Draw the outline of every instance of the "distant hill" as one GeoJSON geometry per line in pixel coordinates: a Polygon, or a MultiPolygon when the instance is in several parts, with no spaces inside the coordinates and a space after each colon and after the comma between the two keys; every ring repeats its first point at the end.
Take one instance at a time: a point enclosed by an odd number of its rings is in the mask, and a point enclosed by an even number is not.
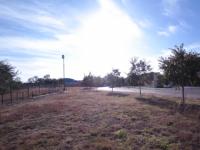
{"type": "Polygon", "coordinates": [[[66,86],[75,86],[80,84],[80,81],[70,78],[65,78],[64,81],[66,86]]]}

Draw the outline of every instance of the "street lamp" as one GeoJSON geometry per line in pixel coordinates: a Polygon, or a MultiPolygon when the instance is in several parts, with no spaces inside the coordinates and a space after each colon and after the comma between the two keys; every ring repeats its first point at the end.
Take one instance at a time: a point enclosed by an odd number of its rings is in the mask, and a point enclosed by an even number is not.
{"type": "Polygon", "coordinates": [[[63,82],[64,86],[63,91],[65,91],[65,62],[64,61],[65,57],[66,56],[62,55],[63,63],[63,82]]]}

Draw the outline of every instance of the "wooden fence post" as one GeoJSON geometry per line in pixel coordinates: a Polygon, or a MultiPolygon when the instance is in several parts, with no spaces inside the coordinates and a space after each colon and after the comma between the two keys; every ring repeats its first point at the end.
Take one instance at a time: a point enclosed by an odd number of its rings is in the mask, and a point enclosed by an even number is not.
{"type": "Polygon", "coordinates": [[[39,86],[39,96],[40,94],[40,84],[39,86]]]}
{"type": "Polygon", "coordinates": [[[22,92],[22,99],[24,99],[24,92],[22,92]]]}
{"type": "Polygon", "coordinates": [[[28,99],[29,97],[29,85],[28,87],[28,99]]]}
{"type": "Polygon", "coordinates": [[[12,94],[12,90],[10,85],[10,95],[11,105],[13,100],[12,94]]]}
{"type": "Polygon", "coordinates": [[[32,91],[32,98],[33,96],[33,89],[32,91]]]}
{"type": "Polygon", "coordinates": [[[18,89],[16,92],[16,99],[18,102],[18,89]]]}

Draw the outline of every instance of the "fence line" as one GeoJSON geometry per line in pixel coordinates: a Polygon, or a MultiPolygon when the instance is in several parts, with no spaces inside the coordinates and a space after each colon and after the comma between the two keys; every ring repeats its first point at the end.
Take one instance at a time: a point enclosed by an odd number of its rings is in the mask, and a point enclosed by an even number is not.
{"type": "Polygon", "coordinates": [[[58,92],[63,90],[63,87],[43,87],[37,86],[39,87],[28,87],[19,89],[15,89],[15,90],[10,89],[10,91],[4,94],[1,94],[1,105],[5,104],[9,104],[9,103],[11,104],[15,102],[17,102],[21,100],[32,98],[36,96],[37,96],[53,93],[58,92]]]}

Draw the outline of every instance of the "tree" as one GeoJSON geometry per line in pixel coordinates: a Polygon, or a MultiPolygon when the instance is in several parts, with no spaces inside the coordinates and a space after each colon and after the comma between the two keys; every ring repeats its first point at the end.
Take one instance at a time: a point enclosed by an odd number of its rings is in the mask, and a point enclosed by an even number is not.
{"type": "Polygon", "coordinates": [[[111,85],[112,91],[113,93],[113,89],[115,86],[119,86],[120,79],[119,81],[120,77],[120,73],[118,69],[113,69],[111,73],[110,73],[105,77],[109,85],[110,87],[111,85]]]}
{"type": "Polygon", "coordinates": [[[157,79],[157,86],[155,87],[161,88],[165,87],[163,86],[169,83],[167,81],[164,76],[165,75],[160,74],[158,74],[157,79]]]}
{"type": "Polygon", "coordinates": [[[12,87],[15,89],[20,89],[18,88],[22,87],[23,84],[22,83],[20,78],[19,77],[15,77],[12,82],[12,87]]]}
{"type": "Polygon", "coordinates": [[[139,60],[136,58],[132,58],[130,62],[131,64],[130,73],[129,71],[128,77],[131,82],[133,82],[130,84],[134,84],[139,86],[140,95],[141,97],[141,86],[144,85],[145,81],[145,74],[149,72],[150,70],[151,72],[151,66],[147,64],[148,63],[144,60],[139,60]]]}
{"type": "Polygon", "coordinates": [[[43,78],[46,80],[50,79],[50,75],[48,74],[46,74],[46,76],[45,74],[43,78]]]}
{"type": "Polygon", "coordinates": [[[16,78],[13,78],[17,75],[17,71],[14,70],[16,69],[7,62],[5,61],[0,61],[0,93],[3,98],[3,94],[4,94],[10,90],[11,90],[12,85],[15,80],[14,79],[16,78]]]}
{"type": "Polygon", "coordinates": [[[104,79],[99,76],[93,76],[93,84],[95,87],[99,87],[104,85],[104,79]]]}
{"type": "Polygon", "coordinates": [[[200,70],[200,54],[195,52],[186,52],[186,50],[184,48],[184,44],[179,45],[181,46],[174,46],[176,47],[172,48],[171,49],[172,54],[169,57],[165,58],[161,57],[159,61],[160,61],[160,69],[162,69],[164,71],[164,75],[168,80],[174,82],[172,83],[178,86],[181,86],[182,92],[182,102],[183,106],[185,105],[185,101],[184,86],[189,85],[195,85],[195,82],[199,79],[198,74],[198,73],[200,70]]]}
{"type": "Polygon", "coordinates": [[[127,76],[127,79],[128,85],[133,86],[138,86],[138,82],[139,78],[136,74],[130,71],[127,76]]]}
{"type": "Polygon", "coordinates": [[[34,76],[28,79],[28,83],[32,83],[32,84],[37,82],[39,78],[37,77],[39,76],[34,76]]]}
{"type": "Polygon", "coordinates": [[[125,78],[123,77],[119,77],[118,80],[118,86],[125,86],[126,82],[125,83],[125,78]]]}
{"type": "Polygon", "coordinates": [[[88,75],[84,76],[83,80],[82,81],[82,85],[88,87],[92,87],[94,82],[93,83],[93,78],[94,78],[92,74],[90,72],[88,75]]]}

